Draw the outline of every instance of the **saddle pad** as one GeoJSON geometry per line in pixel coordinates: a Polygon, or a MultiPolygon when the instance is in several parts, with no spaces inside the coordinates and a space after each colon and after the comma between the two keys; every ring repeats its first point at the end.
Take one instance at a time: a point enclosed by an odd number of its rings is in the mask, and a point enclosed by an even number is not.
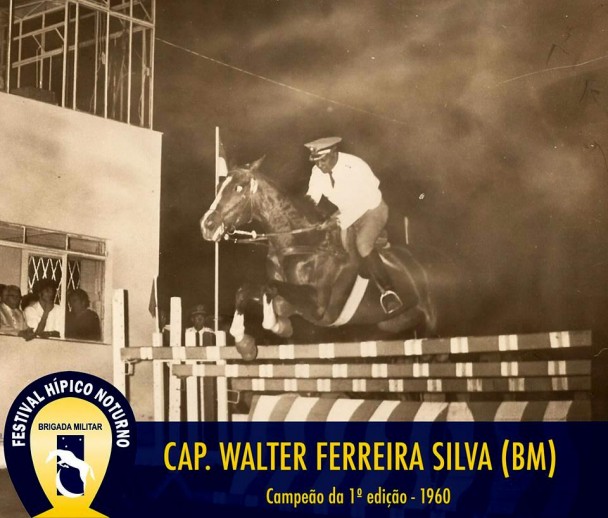
{"type": "Polygon", "coordinates": [[[366,279],[358,275],[352,289],[338,318],[329,326],[336,327],[344,325],[350,321],[362,300],[370,280],[366,279]]]}

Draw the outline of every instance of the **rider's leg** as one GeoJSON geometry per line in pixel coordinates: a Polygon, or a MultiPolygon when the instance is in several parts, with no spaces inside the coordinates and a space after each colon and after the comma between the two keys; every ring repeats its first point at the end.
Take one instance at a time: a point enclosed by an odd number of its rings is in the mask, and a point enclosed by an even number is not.
{"type": "Polygon", "coordinates": [[[377,250],[373,249],[367,256],[362,258],[367,270],[381,292],[381,297],[380,301],[385,313],[390,314],[396,311],[402,307],[402,301],[394,289],[391,279],[377,250]]]}
{"type": "Polygon", "coordinates": [[[392,286],[392,281],[375,247],[377,238],[384,230],[388,217],[388,208],[383,200],[376,208],[369,210],[360,218],[355,222],[354,227],[356,231],[356,242],[357,250],[368,273],[377,285],[381,292],[381,297],[380,301],[384,311],[388,314],[395,312],[402,307],[402,301],[392,286]]]}

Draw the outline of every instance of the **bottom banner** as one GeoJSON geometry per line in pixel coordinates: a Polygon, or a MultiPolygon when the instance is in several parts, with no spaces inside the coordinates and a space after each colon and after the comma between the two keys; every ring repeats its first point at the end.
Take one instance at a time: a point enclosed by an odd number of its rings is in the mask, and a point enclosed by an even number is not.
{"type": "Polygon", "coordinates": [[[4,450],[8,472],[28,514],[39,517],[194,517],[244,513],[248,516],[448,516],[604,516],[603,501],[606,481],[608,422],[378,422],[374,421],[325,422],[137,423],[127,400],[113,385],[90,374],[66,371],[35,380],[22,391],[10,407],[4,430],[4,450]]]}
{"type": "MultiPolygon", "coordinates": [[[[604,438],[608,436],[608,423],[268,423],[138,423],[136,456],[134,464],[121,486],[111,485],[111,492],[104,491],[103,483],[91,507],[103,515],[163,517],[218,516],[229,513],[244,513],[248,516],[305,516],[309,515],[358,516],[594,516],[603,501],[606,453],[604,438]]],[[[30,503],[27,511],[38,514],[46,502],[30,503]]]]}

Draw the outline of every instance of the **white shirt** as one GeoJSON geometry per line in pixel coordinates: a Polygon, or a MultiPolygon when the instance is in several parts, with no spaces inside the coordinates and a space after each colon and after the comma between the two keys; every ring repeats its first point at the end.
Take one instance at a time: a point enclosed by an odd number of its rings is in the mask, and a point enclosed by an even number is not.
{"type": "MultiPolygon", "coordinates": [[[[196,346],[196,337],[197,331],[194,327],[190,327],[185,330],[185,346],[196,346]]],[[[208,345],[214,345],[211,343],[204,344],[203,340],[203,333],[210,333],[214,336],[214,330],[208,327],[204,327],[198,331],[199,337],[199,346],[208,345]]]]}
{"type": "Polygon", "coordinates": [[[16,334],[28,328],[22,311],[18,309],[13,309],[3,302],[0,305],[0,331],[4,333],[16,334]]]}
{"type": "MultiPolygon", "coordinates": [[[[39,301],[25,308],[24,314],[27,325],[35,331],[43,315],[44,311],[39,301]]],[[[49,312],[44,330],[42,330],[48,332],[55,331],[61,333],[62,325],[61,318],[62,316],[59,305],[54,305],[53,309],[49,312]]]]}
{"type": "Polygon", "coordinates": [[[337,207],[340,213],[340,226],[344,229],[348,228],[368,210],[375,208],[381,203],[382,197],[379,187],[379,181],[367,163],[353,155],[339,152],[337,162],[331,171],[335,184],[332,188],[330,175],[324,173],[317,165],[313,166],[307,194],[318,204],[323,195],[337,207]]]}

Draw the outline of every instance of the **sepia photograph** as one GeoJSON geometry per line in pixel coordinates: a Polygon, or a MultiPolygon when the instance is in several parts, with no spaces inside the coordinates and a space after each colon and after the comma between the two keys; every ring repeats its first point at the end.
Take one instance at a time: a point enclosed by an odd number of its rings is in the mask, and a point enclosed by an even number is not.
{"type": "MultiPolygon", "coordinates": [[[[14,398],[32,381],[55,372],[82,371],[108,381],[126,396],[138,422],[596,422],[608,420],[608,231],[608,5],[597,0],[514,1],[400,0],[0,0],[0,443],[14,398]]],[[[27,517],[13,489],[0,452],[0,516],[27,517]]]]}

